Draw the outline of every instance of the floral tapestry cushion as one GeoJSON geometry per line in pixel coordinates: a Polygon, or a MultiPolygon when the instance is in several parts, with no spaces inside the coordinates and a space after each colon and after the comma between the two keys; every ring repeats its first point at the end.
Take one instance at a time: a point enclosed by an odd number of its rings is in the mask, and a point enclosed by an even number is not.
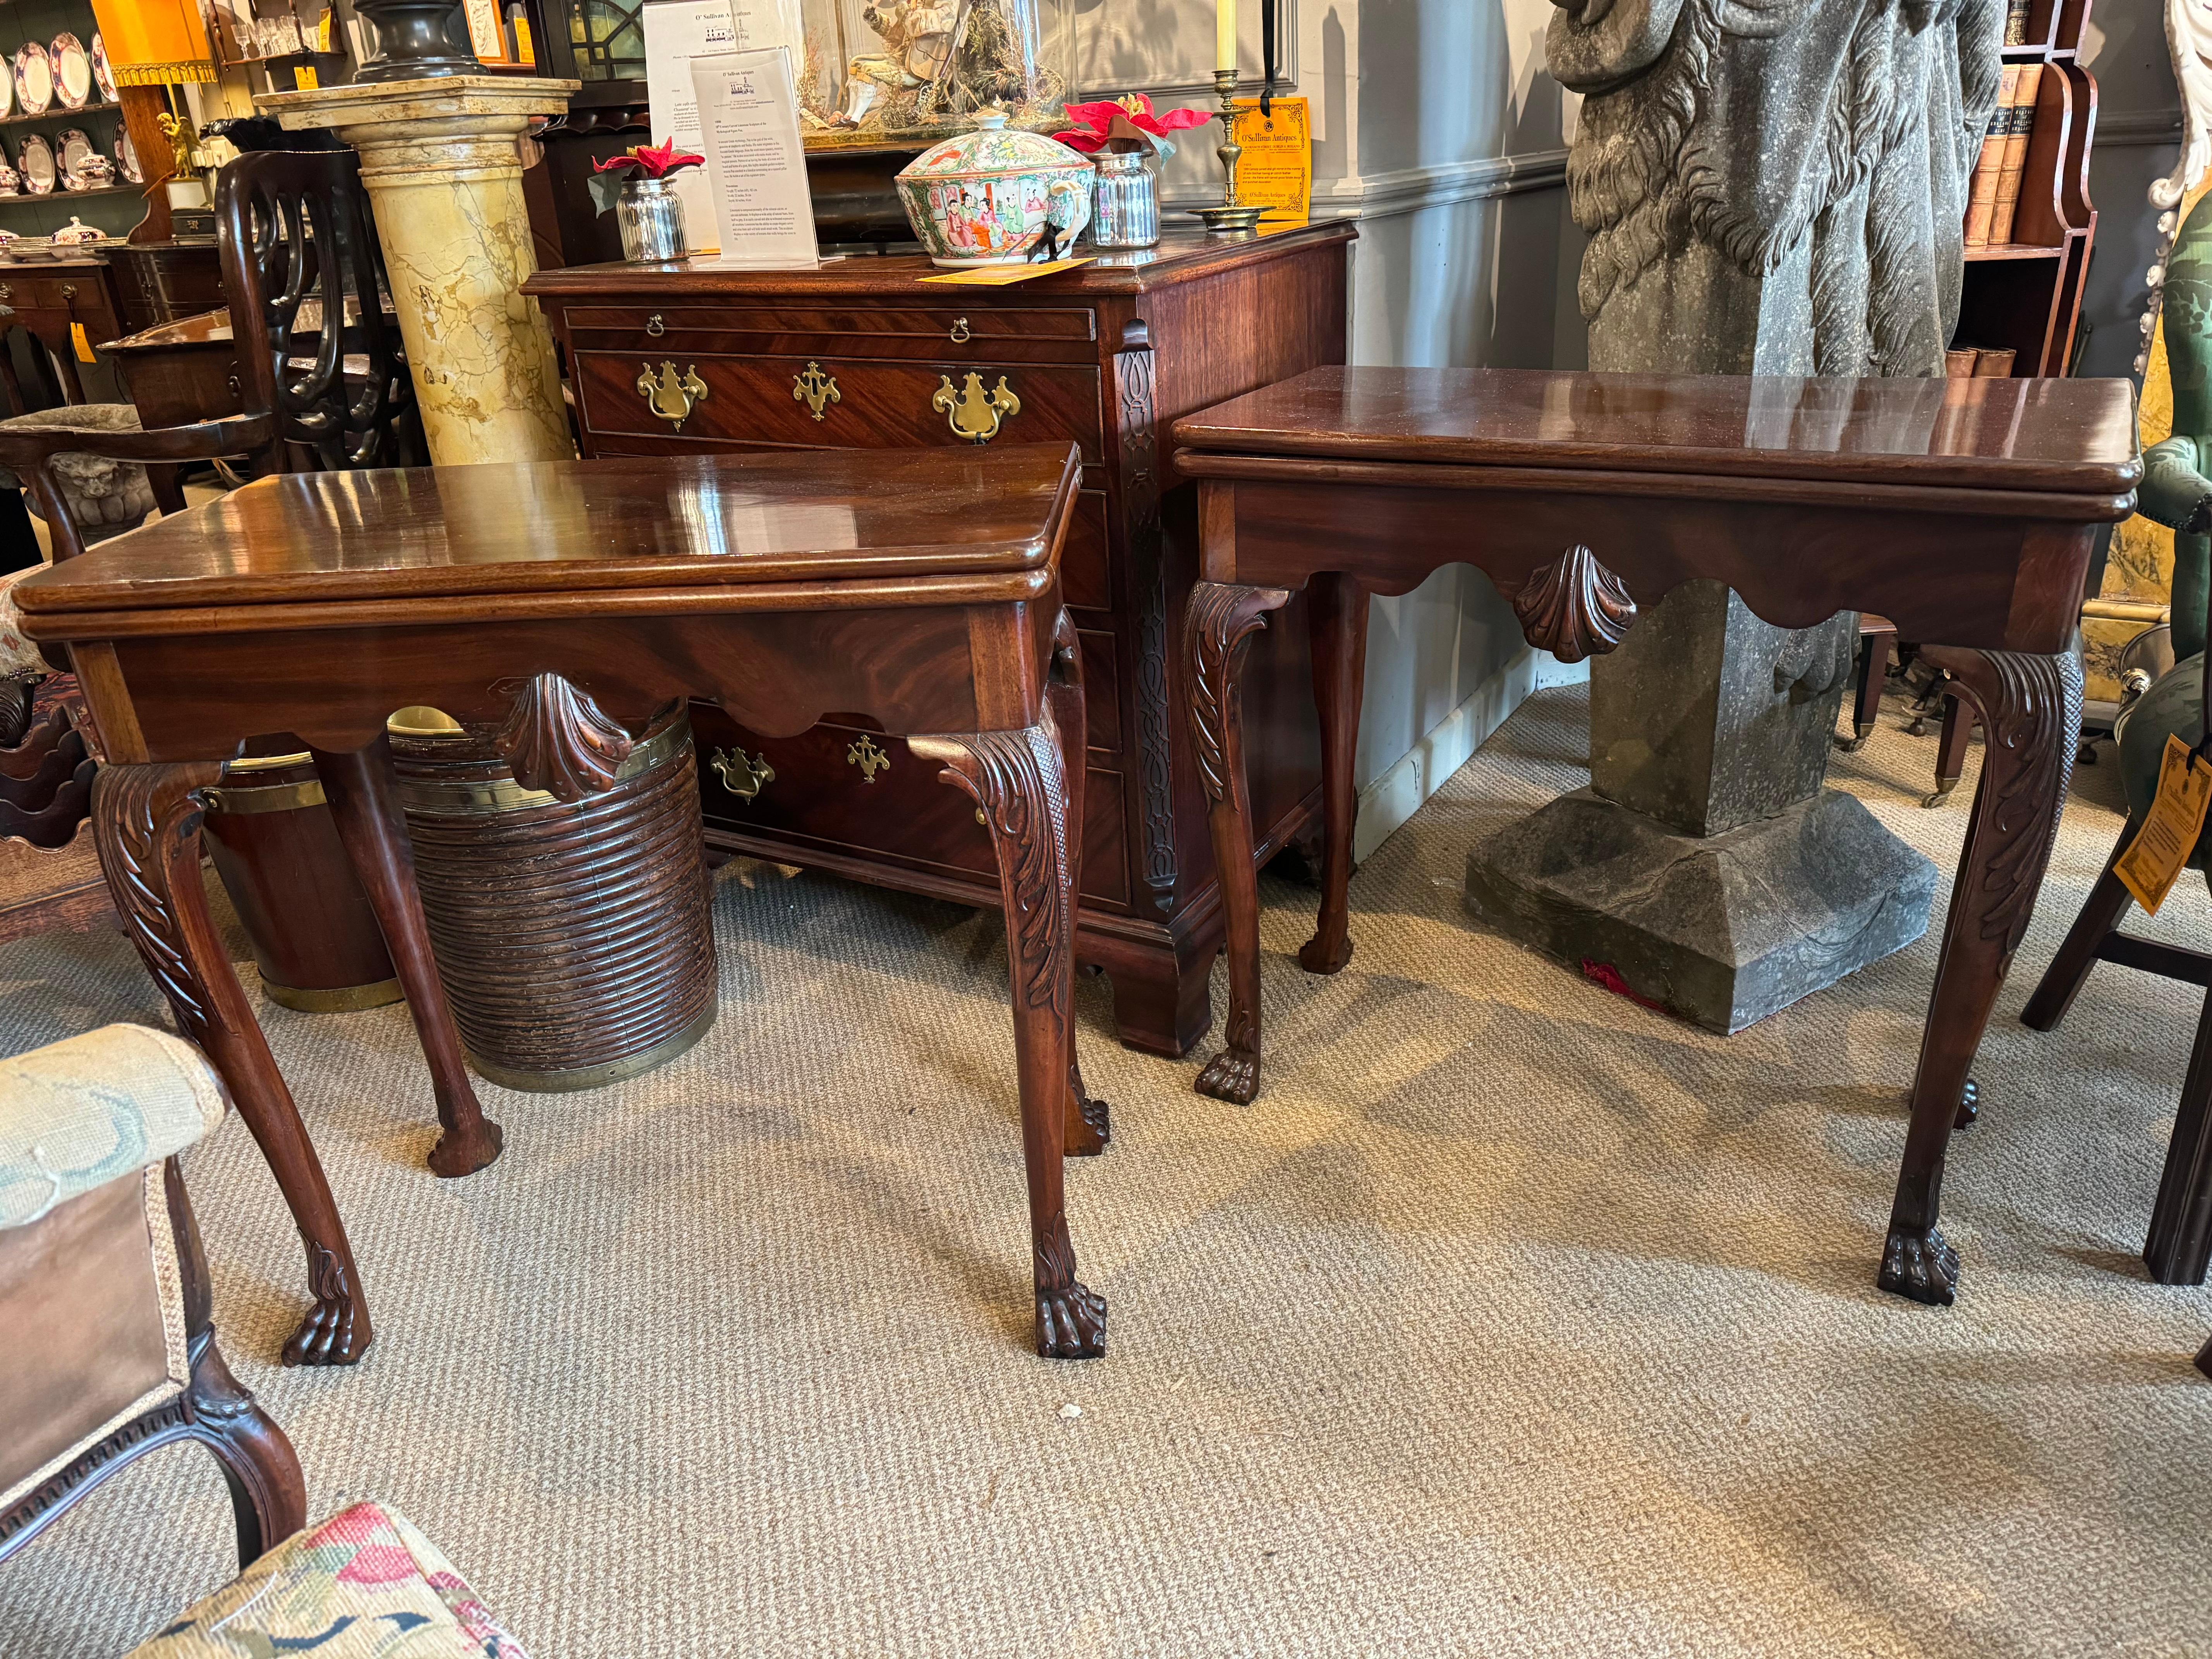
{"type": "Polygon", "coordinates": [[[20,613],[13,599],[11,589],[15,581],[44,566],[0,574],[0,679],[21,678],[51,672],[50,665],[20,628],[20,613]]]}
{"type": "Polygon", "coordinates": [[[307,1654],[317,1659],[527,1659],[519,1644],[498,1625],[443,1555],[403,1516],[375,1503],[362,1503],[300,1533],[263,1557],[226,1589],[194,1607],[178,1622],[134,1649],[126,1659],[271,1659],[277,1655],[307,1654]]]}

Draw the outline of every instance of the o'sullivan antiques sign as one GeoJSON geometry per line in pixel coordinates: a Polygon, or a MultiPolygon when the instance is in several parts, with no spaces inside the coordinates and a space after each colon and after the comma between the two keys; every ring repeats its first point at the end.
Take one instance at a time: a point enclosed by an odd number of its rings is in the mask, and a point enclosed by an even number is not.
{"type": "Polygon", "coordinates": [[[1312,159],[1309,102],[1305,98],[1277,96],[1272,100],[1269,113],[1262,114],[1258,99],[1236,100],[1235,141],[1243,148],[1237,171],[1237,195],[1242,203],[1267,206],[1262,222],[1274,227],[1306,222],[1310,216],[1312,180],[1312,159]]]}

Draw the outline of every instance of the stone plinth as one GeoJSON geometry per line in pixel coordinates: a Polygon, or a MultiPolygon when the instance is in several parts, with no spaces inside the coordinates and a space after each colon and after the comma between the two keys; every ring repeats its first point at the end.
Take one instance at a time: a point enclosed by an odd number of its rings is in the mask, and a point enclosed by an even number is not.
{"type": "Polygon", "coordinates": [[[520,291],[537,269],[522,185],[521,143],[531,116],[563,112],[578,82],[461,75],[257,96],[256,106],[289,130],[326,128],[358,151],[434,464],[564,459],[574,453],[563,407],[553,342],[536,301],[520,291]]]}
{"type": "Polygon", "coordinates": [[[1791,804],[1780,813],[1711,836],[1688,836],[1582,789],[1552,802],[1469,854],[1466,893],[1470,908],[1521,941],[1594,975],[1609,969],[1632,994],[1711,1030],[1730,1034],[1917,939],[1926,927],[1936,879],[1933,866],[1882,828],[1856,797],[1830,789],[1791,804]]]}

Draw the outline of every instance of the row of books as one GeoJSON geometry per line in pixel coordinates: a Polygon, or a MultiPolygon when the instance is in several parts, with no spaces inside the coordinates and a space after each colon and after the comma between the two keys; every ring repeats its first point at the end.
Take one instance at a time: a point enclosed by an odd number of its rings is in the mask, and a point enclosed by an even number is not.
{"type": "Polygon", "coordinates": [[[2044,64],[2033,64],[2003,68],[1999,102],[1972,174],[1965,223],[1965,245],[1969,248],[2002,245],[2011,242],[2044,64]]]}
{"type": "Polygon", "coordinates": [[[2003,44],[2008,46],[2028,45],[2027,35],[2033,0],[2008,0],[2003,44]]]}
{"type": "Polygon", "coordinates": [[[1954,346],[1945,352],[1947,378],[2006,378],[2011,375],[2015,358],[2015,349],[2012,348],[1979,348],[1970,346],[1954,346]]]}

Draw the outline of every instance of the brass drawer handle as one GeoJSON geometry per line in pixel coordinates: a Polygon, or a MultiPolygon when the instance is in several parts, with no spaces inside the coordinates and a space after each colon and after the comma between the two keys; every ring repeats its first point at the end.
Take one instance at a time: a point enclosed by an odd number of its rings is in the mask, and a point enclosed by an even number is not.
{"type": "Polygon", "coordinates": [[[874,744],[871,738],[865,734],[848,746],[847,757],[848,763],[861,768],[864,784],[872,784],[878,773],[887,769],[890,763],[890,757],[884,750],[874,744]]]}
{"type": "Polygon", "coordinates": [[[842,394],[833,376],[823,374],[817,362],[810,361],[804,373],[794,376],[793,398],[807,404],[813,420],[818,422],[825,419],[825,405],[842,402],[842,394]]]}
{"type": "Polygon", "coordinates": [[[662,314],[657,313],[651,315],[645,325],[645,331],[651,337],[659,337],[665,333],[665,326],[662,314]]]}
{"type": "Polygon", "coordinates": [[[969,320],[964,315],[957,319],[951,329],[949,337],[953,343],[966,343],[972,338],[969,320]]]}
{"type": "Polygon", "coordinates": [[[946,415],[951,429],[957,435],[975,444],[987,443],[998,434],[1002,421],[1018,415],[1023,405],[1002,374],[993,390],[985,391],[979,374],[967,372],[963,387],[957,391],[950,376],[940,375],[940,386],[931,400],[933,408],[946,415]]]}
{"type": "Polygon", "coordinates": [[[689,366],[680,378],[671,361],[664,360],[658,377],[648,361],[635,386],[653,416],[668,420],[678,430],[696,405],[708,398],[708,386],[696,374],[696,365],[689,366]]]}
{"type": "Polygon", "coordinates": [[[78,292],[76,284],[70,283],[63,286],[60,291],[64,301],[73,301],[78,292]]]}
{"type": "Polygon", "coordinates": [[[0,283],[0,301],[5,301],[12,299],[12,287],[9,284],[0,283]]]}
{"type": "Polygon", "coordinates": [[[731,751],[715,750],[709,763],[728,793],[746,802],[755,801],[763,787],[777,777],[763,750],[757,760],[749,759],[742,747],[731,751]]]}

